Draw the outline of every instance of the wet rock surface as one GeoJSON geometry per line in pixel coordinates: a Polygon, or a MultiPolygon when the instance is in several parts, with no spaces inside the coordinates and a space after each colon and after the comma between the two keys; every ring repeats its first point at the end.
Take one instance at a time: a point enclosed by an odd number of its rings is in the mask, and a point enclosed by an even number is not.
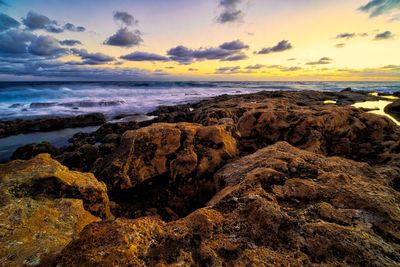
{"type": "Polygon", "coordinates": [[[91,113],[93,114],[81,115],[74,117],[68,117],[62,118],[62,117],[42,119],[24,120],[20,119],[9,121],[0,121],[0,138],[24,133],[37,132],[51,131],[63,129],[68,128],[73,128],[89,126],[95,126],[104,124],[106,121],[104,115],[100,113],[91,113]]]}
{"type": "Polygon", "coordinates": [[[385,266],[396,266],[400,260],[399,232],[400,218],[400,194],[387,185],[386,180],[365,163],[360,163],[336,157],[330,158],[295,148],[283,142],[259,150],[253,154],[226,165],[214,176],[219,191],[210,201],[208,205],[177,221],[166,223],[154,217],[147,217],[134,220],[121,219],[111,222],[93,223],[85,228],[79,238],[70,243],[63,251],[57,262],[63,266],[113,266],[117,265],[150,266],[161,265],[174,266],[178,265],[211,266],[276,266],[350,265],[385,266]]]}
{"type": "Polygon", "coordinates": [[[393,116],[396,120],[400,121],[400,100],[398,100],[390,104],[386,107],[385,108],[385,112],[393,116]]]}
{"type": "Polygon", "coordinates": [[[15,266],[46,265],[53,261],[55,256],[89,223],[112,217],[109,208],[109,203],[105,185],[97,181],[92,174],[86,173],[72,172],[53,159],[47,154],[41,154],[28,161],[17,160],[0,166],[0,265],[5,266],[15,266]]]}
{"type": "Polygon", "coordinates": [[[60,154],[60,150],[49,142],[41,142],[43,143],[39,143],[29,144],[19,148],[12,154],[11,159],[14,160],[19,159],[23,160],[27,160],[32,158],[39,154],[45,153],[49,154],[53,157],[55,157],[60,154]]]}

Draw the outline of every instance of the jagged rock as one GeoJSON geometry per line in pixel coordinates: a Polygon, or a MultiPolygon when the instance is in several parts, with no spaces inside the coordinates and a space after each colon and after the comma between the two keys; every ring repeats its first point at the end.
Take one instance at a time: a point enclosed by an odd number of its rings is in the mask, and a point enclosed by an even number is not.
{"type": "Polygon", "coordinates": [[[263,108],[259,108],[245,112],[238,122],[237,128],[241,135],[241,143],[243,150],[253,151],[279,141],[286,141],[297,147],[326,155],[336,155],[366,161],[376,161],[380,154],[390,152],[397,154],[392,151],[393,143],[399,143],[400,137],[400,131],[389,118],[359,111],[350,107],[340,107],[332,105],[318,106],[312,108],[293,105],[286,102],[276,103],[266,103],[263,108]]]}
{"type": "Polygon", "coordinates": [[[72,151],[65,151],[60,155],[55,158],[64,165],[69,167],[70,169],[82,171],[90,171],[92,168],[94,163],[97,159],[99,155],[99,148],[93,145],[89,144],[85,144],[72,151]]]}
{"type": "Polygon", "coordinates": [[[395,118],[396,120],[400,121],[400,100],[398,100],[394,102],[385,107],[385,112],[389,114],[395,118]]]}
{"type": "Polygon", "coordinates": [[[20,147],[12,154],[11,159],[13,160],[17,159],[26,160],[30,159],[35,156],[39,154],[45,153],[49,154],[54,157],[60,154],[60,150],[49,142],[41,142],[43,143],[38,143],[30,144],[20,147]]]}
{"type": "Polygon", "coordinates": [[[284,142],[280,142],[224,166],[214,177],[219,191],[205,208],[200,209],[177,221],[166,223],[154,217],[147,217],[134,220],[119,219],[115,221],[94,223],[86,227],[77,239],[71,242],[63,251],[57,261],[60,266],[170,266],[313,266],[319,265],[338,266],[397,266],[400,260],[400,207],[400,194],[387,185],[387,181],[366,163],[360,163],[336,157],[330,158],[295,148],[284,142]]]}
{"type": "Polygon", "coordinates": [[[74,172],[69,170],[53,159],[47,154],[40,154],[32,159],[25,161],[18,160],[0,165],[0,266],[47,265],[88,223],[102,220],[98,217],[112,218],[109,208],[109,203],[105,185],[97,180],[92,174],[74,172]]]}
{"type": "Polygon", "coordinates": [[[231,133],[226,130],[226,126],[222,125],[206,127],[196,124],[185,123],[171,124],[161,123],[131,131],[127,131],[122,137],[121,144],[117,152],[106,159],[97,162],[94,171],[95,175],[106,182],[110,188],[128,189],[153,178],[167,176],[161,179],[167,179],[173,182],[179,179],[198,178],[214,172],[228,160],[233,158],[237,155],[236,140],[232,137],[231,133]]]}

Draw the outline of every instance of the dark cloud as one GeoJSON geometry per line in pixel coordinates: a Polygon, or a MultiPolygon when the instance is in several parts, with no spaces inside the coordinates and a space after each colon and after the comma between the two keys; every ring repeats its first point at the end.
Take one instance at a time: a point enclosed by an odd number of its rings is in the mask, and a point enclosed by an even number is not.
{"type": "Polygon", "coordinates": [[[55,21],[51,21],[48,17],[31,11],[29,11],[25,18],[22,19],[23,24],[29,29],[31,30],[46,29],[49,25],[53,25],[57,23],[55,21]]]}
{"type": "Polygon", "coordinates": [[[336,44],[335,47],[337,48],[341,48],[345,47],[346,44],[344,43],[338,43],[340,44],[336,44]]]}
{"type": "Polygon", "coordinates": [[[219,5],[222,10],[221,11],[221,12],[217,18],[217,22],[224,24],[224,23],[228,23],[239,22],[243,20],[243,11],[240,10],[238,6],[243,1],[241,0],[219,0],[219,5]]]}
{"type": "Polygon", "coordinates": [[[117,31],[117,33],[108,38],[104,43],[104,44],[114,46],[127,47],[131,47],[140,45],[143,41],[141,37],[141,32],[137,30],[133,31],[132,31],[127,28],[122,28],[117,31]]]}
{"type": "Polygon", "coordinates": [[[63,27],[64,30],[66,30],[74,32],[83,32],[87,29],[85,27],[79,26],[75,26],[74,24],[70,23],[66,23],[63,27]]]}
{"type": "Polygon", "coordinates": [[[217,68],[215,72],[215,74],[230,74],[239,73],[241,69],[241,67],[240,66],[237,66],[233,67],[225,67],[217,68]]]}
{"type": "Polygon", "coordinates": [[[336,39],[350,39],[356,37],[356,33],[341,33],[342,34],[338,34],[336,37],[336,39]]]}
{"type": "Polygon", "coordinates": [[[393,38],[394,36],[391,31],[387,31],[380,33],[375,36],[374,40],[385,40],[393,38]]]}
{"type": "Polygon", "coordinates": [[[193,50],[181,45],[167,51],[168,56],[169,55],[172,60],[179,62],[183,64],[187,64],[192,62],[193,60],[193,50]]]}
{"type": "Polygon", "coordinates": [[[60,47],[59,42],[58,40],[51,36],[40,36],[34,40],[28,47],[28,52],[32,54],[32,55],[41,56],[47,56],[55,57],[65,55],[68,51],[67,49],[60,47]]]}
{"type": "Polygon", "coordinates": [[[13,29],[6,32],[0,33],[0,54],[23,54],[27,53],[27,47],[29,43],[35,40],[36,36],[31,33],[13,29]]]}
{"type": "Polygon", "coordinates": [[[68,39],[58,42],[62,45],[67,46],[71,46],[82,45],[81,41],[77,40],[69,39],[68,39]]]}
{"type": "Polygon", "coordinates": [[[323,57],[317,61],[314,61],[306,63],[306,65],[322,65],[331,64],[333,60],[331,58],[327,57],[323,57]]]}
{"type": "Polygon", "coordinates": [[[135,19],[132,15],[126,12],[122,11],[116,11],[114,14],[114,20],[121,23],[123,27],[124,26],[128,26],[137,25],[139,21],[135,19]]]}
{"type": "Polygon", "coordinates": [[[400,18],[400,1],[398,0],[371,0],[365,5],[360,7],[359,10],[364,12],[369,13],[371,18],[383,15],[388,15],[391,19],[392,20],[399,20],[400,18]]]}
{"type": "Polygon", "coordinates": [[[114,58],[110,56],[106,55],[102,53],[90,53],[85,49],[78,49],[74,48],[70,50],[74,55],[79,56],[83,61],[80,63],[86,65],[96,65],[108,63],[114,61],[114,58]]]}
{"type": "Polygon", "coordinates": [[[240,52],[240,53],[227,57],[221,61],[238,61],[243,60],[248,58],[248,56],[244,53],[240,52]]]}
{"type": "Polygon", "coordinates": [[[250,65],[246,67],[246,69],[251,70],[256,70],[261,69],[265,67],[266,67],[266,65],[258,64],[254,65],[250,65]]]}
{"type": "Polygon", "coordinates": [[[288,72],[292,72],[301,70],[304,68],[297,66],[293,66],[295,67],[289,67],[281,69],[281,71],[288,72]]]}
{"type": "Polygon", "coordinates": [[[114,12],[114,20],[121,23],[120,29],[113,35],[103,42],[103,44],[107,45],[123,47],[131,47],[140,45],[143,41],[142,37],[142,33],[138,30],[133,30],[128,27],[138,24],[138,20],[134,19],[132,15],[126,12],[120,11],[114,12]]]}
{"type": "Polygon", "coordinates": [[[245,44],[241,41],[240,40],[236,40],[231,42],[226,42],[222,44],[219,46],[221,49],[230,50],[237,50],[248,49],[249,47],[249,46],[245,44]]]}
{"type": "Polygon", "coordinates": [[[46,16],[32,11],[29,11],[26,16],[26,17],[22,19],[23,24],[25,25],[27,29],[34,31],[35,30],[44,30],[51,33],[61,33],[65,31],[66,30],[68,31],[81,32],[85,31],[85,28],[81,26],[75,26],[75,25],[71,23],[67,23],[63,26],[60,25],[56,20],[52,20],[46,16]]]}
{"type": "Polygon", "coordinates": [[[20,23],[16,20],[9,16],[5,14],[0,12],[0,32],[5,31],[12,28],[18,28],[20,25],[20,23]]]}
{"type": "Polygon", "coordinates": [[[189,68],[188,71],[195,72],[199,70],[196,68],[189,68]]]}
{"type": "Polygon", "coordinates": [[[237,61],[242,60],[247,58],[247,55],[240,51],[249,47],[240,41],[238,40],[236,41],[223,43],[218,47],[205,48],[195,49],[191,49],[181,45],[171,49],[167,51],[167,53],[171,59],[178,62],[182,64],[188,64],[196,60],[209,60],[232,61],[237,61]]]}
{"type": "Polygon", "coordinates": [[[142,52],[135,52],[119,57],[122,59],[130,61],[168,61],[170,60],[168,57],[152,53],[142,52]]]}
{"type": "Polygon", "coordinates": [[[290,43],[290,42],[286,40],[282,40],[276,45],[272,47],[268,48],[264,48],[257,52],[255,53],[258,54],[267,54],[276,52],[280,52],[294,48],[293,47],[290,43]]]}

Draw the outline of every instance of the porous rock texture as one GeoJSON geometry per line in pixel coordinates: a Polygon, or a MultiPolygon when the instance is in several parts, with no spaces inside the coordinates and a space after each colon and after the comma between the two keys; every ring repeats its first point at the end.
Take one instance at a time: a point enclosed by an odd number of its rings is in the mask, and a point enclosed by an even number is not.
{"type": "Polygon", "coordinates": [[[228,130],[227,132],[225,125],[220,125],[205,127],[197,124],[185,123],[172,124],[160,123],[135,130],[125,132],[122,138],[121,145],[118,151],[103,162],[99,162],[94,172],[100,177],[107,177],[109,186],[112,188],[116,186],[121,189],[131,188],[149,179],[167,174],[172,181],[181,178],[188,178],[188,176],[200,177],[208,173],[211,174],[229,159],[235,157],[237,153],[236,141],[228,130]]]}
{"type": "Polygon", "coordinates": [[[97,180],[92,174],[75,172],[69,170],[58,162],[50,158],[49,154],[41,154],[28,161],[16,160],[0,166],[0,266],[33,266],[40,265],[45,266],[54,260],[55,256],[89,223],[102,220],[100,217],[111,219],[112,217],[109,208],[109,203],[105,185],[97,180]]]}
{"type": "Polygon", "coordinates": [[[154,208],[166,207],[170,217],[173,213],[184,214],[192,211],[190,202],[203,203],[202,200],[211,197],[215,193],[212,181],[213,173],[230,160],[236,157],[238,153],[235,140],[232,135],[230,126],[226,124],[205,127],[198,124],[188,123],[169,124],[161,123],[131,131],[127,131],[122,137],[120,147],[110,156],[97,161],[93,170],[97,178],[107,183],[109,189],[119,201],[129,202],[130,209],[139,210],[138,205],[145,203],[145,207],[154,208]]]}
{"type": "Polygon", "coordinates": [[[155,217],[145,217],[134,220],[120,219],[110,222],[99,222],[87,225],[78,238],[70,243],[57,259],[58,266],[314,266],[318,265],[339,266],[397,266],[400,261],[400,206],[400,194],[389,186],[386,180],[367,164],[336,157],[328,157],[296,148],[285,142],[279,142],[226,165],[215,175],[215,183],[219,191],[208,203],[206,207],[196,210],[188,216],[172,222],[166,223],[155,217]]]}

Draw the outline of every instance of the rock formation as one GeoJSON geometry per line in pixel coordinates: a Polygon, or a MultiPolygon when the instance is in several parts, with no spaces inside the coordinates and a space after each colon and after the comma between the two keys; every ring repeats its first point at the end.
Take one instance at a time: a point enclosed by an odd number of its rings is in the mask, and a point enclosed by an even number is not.
{"type": "Polygon", "coordinates": [[[279,142],[224,166],[215,176],[215,181],[219,191],[210,201],[206,207],[197,210],[188,216],[177,221],[166,223],[155,217],[146,217],[134,220],[121,219],[111,222],[93,223],[85,228],[78,239],[71,242],[63,251],[58,259],[59,266],[157,266],[241,266],[311,266],[315,265],[394,266],[400,262],[399,230],[400,220],[400,194],[387,185],[386,181],[367,164],[336,157],[330,158],[295,148],[284,142],[279,142]]]}
{"type": "Polygon", "coordinates": [[[55,160],[52,160],[48,154],[41,154],[30,160],[26,161],[17,160],[0,166],[0,262],[0,266],[46,265],[54,260],[54,256],[58,254],[87,224],[107,218],[112,218],[109,208],[109,203],[105,185],[97,181],[93,174],[74,172],[70,171],[55,160]]]}

